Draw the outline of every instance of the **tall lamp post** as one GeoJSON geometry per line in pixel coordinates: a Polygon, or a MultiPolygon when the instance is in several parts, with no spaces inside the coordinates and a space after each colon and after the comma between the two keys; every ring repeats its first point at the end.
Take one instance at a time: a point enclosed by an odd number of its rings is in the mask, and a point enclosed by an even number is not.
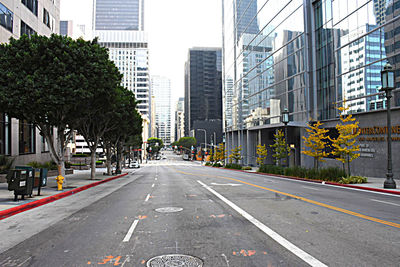
{"type": "Polygon", "coordinates": [[[207,133],[205,129],[197,129],[195,130],[204,131],[205,141],[204,140],[205,144],[205,150],[207,153],[207,133]]]}
{"type": "Polygon", "coordinates": [[[393,178],[392,167],[392,155],[391,146],[392,142],[391,137],[391,133],[392,129],[391,124],[391,105],[392,91],[394,88],[394,71],[391,65],[388,62],[384,67],[384,68],[381,72],[382,88],[378,91],[385,92],[387,105],[387,137],[388,155],[387,168],[386,179],[384,182],[384,188],[394,189],[396,188],[396,184],[393,178]]]}
{"type": "MultiPolygon", "coordinates": [[[[286,145],[288,142],[287,125],[289,122],[289,112],[287,108],[283,108],[285,109],[282,112],[282,116],[281,120],[282,122],[285,126],[285,133],[286,145]]],[[[286,163],[289,168],[289,155],[287,152],[286,163]]]]}

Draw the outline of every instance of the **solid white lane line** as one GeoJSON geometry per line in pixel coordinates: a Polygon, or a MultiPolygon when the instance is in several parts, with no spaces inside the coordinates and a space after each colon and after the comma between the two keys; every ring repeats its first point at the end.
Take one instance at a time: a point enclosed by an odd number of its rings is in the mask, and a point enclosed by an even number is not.
{"type": "Polygon", "coordinates": [[[150,197],[150,194],[148,194],[145,200],[146,203],[149,199],[150,197]]]}
{"type": "Polygon", "coordinates": [[[198,180],[197,182],[224,202],[244,217],[248,220],[258,228],[277,242],[311,266],[320,267],[328,267],[326,265],[315,258],[309,254],[297,247],[293,244],[268,227],[253,217],[245,211],[229,200],[208,186],[202,182],[198,180]]]}
{"type": "Polygon", "coordinates": [[[383,203],[392,205],[396,206],[400,206],[400,205],[395,203],[384,201],[373,199],[369,199],[372,201],[383,203]]]}
{"type": "Polygon", "coordinates": [[[152,188],[154,188],[155,184],[152,184],[152,188]]]}
{"type": "Polygon", "coordinates": [[[319,191],[319,189],[311,187],[305,186],[301,186],[304,188],[314,190],[319,191]]]}
{"type": "Polygon", "coordinates": [[[123,242],[129,242],[130,239],[137,225],[139,220],[135,220],[132,224],[125,237],[123,240],[123,242]]]}

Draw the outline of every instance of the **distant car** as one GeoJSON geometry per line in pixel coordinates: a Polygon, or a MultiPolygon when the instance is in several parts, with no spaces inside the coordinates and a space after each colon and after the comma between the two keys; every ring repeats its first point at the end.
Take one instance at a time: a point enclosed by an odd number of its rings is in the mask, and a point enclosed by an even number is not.
{"type": "Polygon", "coordinates": [[[134,161],[130,163],[129,167],[132,168],[140,168],[140,166],[138,162],[134,161]]]}
{"type": "Polygon", "coordinates": [[[183,160],[189,160],[189,156],[186,154],[183,155],[183,160]]]}

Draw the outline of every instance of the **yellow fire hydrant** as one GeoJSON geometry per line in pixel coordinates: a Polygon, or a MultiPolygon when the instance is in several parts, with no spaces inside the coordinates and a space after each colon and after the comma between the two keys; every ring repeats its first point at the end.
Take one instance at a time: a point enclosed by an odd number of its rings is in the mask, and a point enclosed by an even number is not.
{"type": "Polygon", "coordinates": [[[60,175],[56,177],[57,185],[58,191],[62,191],[62,185],[64,182],[64,177],[60,175]]]}

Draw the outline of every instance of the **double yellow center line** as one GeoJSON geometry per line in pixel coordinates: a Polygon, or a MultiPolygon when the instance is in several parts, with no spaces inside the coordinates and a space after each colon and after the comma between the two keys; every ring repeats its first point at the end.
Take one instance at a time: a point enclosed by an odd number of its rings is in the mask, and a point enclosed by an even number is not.
{"type": "Polygon", "coordinates": [[[188,175],[197,176],[202,176],[219,178],[233,181],[237,182],[265,190],[283,195],[303,201],[309,203],[327,208],[333,210],[364,219],[375,222],[390,226],[395,227],[400,229],[400,224],[388,221],[383,220],[351,211],[323,203],[309,199],[280,191],[265,187],[257,185],[247,182],[233,178],[221,176],[213,175],[195,174],[181,171],[174,169],[176,172],[188,175]]]}

